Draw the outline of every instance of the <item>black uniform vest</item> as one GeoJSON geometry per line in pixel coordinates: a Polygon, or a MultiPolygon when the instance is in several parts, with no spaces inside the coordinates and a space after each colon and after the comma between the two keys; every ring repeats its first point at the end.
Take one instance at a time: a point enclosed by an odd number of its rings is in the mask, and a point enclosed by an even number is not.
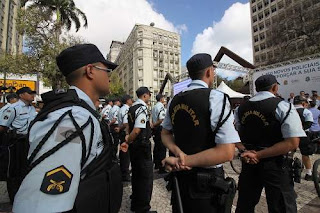
{"type": "Polygon", "coordinates": [[[302,123],[302,126],[305,122],[305,117],[303,116],[304,108],[298,108],[296,109],[299,115],[300,119],[302,123]]]}
{"type": "Polygon", "coordinates": [[[279,98],[274,97],[259,101],[249,101],[241,105],[238,110],[238,116],[241,124],[239,133],[242,143],[249,146],[258,147],[269,147],[283,140],[283,137],[281,131],[281,123],[276,119],[275,115],[276,109],[278,105],[282,100],[279,98]]]}
{"type": "Polygon", "coordinates": [[[214,138],[215,140],[214,134],[211,128],[210,120],[209,101],[209,96],[212,89],[205,88],[201,88],[179,93],[173,98],[169,108],[169,113],[171,120],[176,145],[187,155],[194,154],[215,146],[214,138]]]}
{"type": "MultiPolygon", "coordinates": [[[[136,112],[141,106],[145,106],[142,104],[139,104],[132,106],[129,108],[128,115],[128,119],[129,131],[131,132],[133,129],[135,124],[136,118],[141,113],[142,113],[146,114],[146,117],[148,117],[147,112],[146,112],[143,110],[141,110],[136,116],[136,112]]],[[[152,134],[151,132],[150,121],[147,119],[147,120],[143,122],[146,122],[146,127],[145,129],[141,129],[141,133],[139,134],[135,140],[138,141],[145,141],[149,140],[152,134]]]]}

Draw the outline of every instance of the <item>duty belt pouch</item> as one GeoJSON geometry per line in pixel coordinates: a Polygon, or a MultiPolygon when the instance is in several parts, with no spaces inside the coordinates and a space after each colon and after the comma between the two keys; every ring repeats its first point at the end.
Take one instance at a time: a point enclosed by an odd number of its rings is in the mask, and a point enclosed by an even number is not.
{"type": "Polygon", "coordinates": [[[75,203],[77,213],[86,213],[90,212],[101,213],[116,213],[120,209],[122,198],[122,187],[120,167],[115,163],[109,170],[88,178],[80,182],[78,190],[78,194],[75,203]]]}

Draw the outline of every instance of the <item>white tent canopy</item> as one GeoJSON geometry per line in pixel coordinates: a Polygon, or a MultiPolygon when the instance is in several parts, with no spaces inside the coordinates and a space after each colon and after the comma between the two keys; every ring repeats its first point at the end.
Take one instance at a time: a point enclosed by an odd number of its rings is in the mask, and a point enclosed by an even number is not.
{"type": "Polygon", "coordinates": [[[244,96],[248,96],[247,95],[237,92],[233,90],[227,85],[226,85],[223,80],[218,87],[217,90],[218,90],[229,95],[230,98],[243,98],[244,96]]]}

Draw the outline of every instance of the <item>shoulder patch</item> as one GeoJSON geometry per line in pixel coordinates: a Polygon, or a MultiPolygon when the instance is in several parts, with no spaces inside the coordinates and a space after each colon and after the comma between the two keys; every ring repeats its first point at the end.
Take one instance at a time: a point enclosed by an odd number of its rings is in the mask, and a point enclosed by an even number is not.
{"type": "Polygon", "coordinates": [[[43,179],[40,190],[41,191],[46,194],[54,195],[61,194],[68,192],[70,187],[73,176],[73,175],[67,168],[62,165],[50,171],[46,172],[43,179]]]}
{"type": "Polygon", "coordinates": [[[6,120],[10,119],[9,118],[6,114],[3,119],[6,120]]]}

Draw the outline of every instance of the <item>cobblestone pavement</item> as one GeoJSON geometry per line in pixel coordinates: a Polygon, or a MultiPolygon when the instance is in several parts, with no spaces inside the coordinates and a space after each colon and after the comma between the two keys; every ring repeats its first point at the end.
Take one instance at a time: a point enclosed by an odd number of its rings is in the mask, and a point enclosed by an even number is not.
{"type": "MultiPolygon", "coordinates": [[[[295,189],[298,195],[297,202],[299,213],[320,213],[320,199],[317,195],[312,181],[308,181],[302,180],[301,184],[295,184],[295,189]]],[[[170,192],[167,191],[165,187],[165,182],[163,179],[163,175],[159,175],[155,171],[155,178],[154,183],[153,194],[151,202],[152,209],[150,210],[155,210],[159,213],[171,213],[170,198],[170,192]]],[[[9,201],[6,190],[6,186],[4,182],[0,182],[0,212],[10,212],[11,207],[8,203],[9,201]]],[[[128,183],[124,183],[124,192],[121,210],[120,209],[120,213],[125,213],[130,212],[130,205],[131,185],[128,183]]],[[[256,208],[256,213],[263,213],[267,212],[267,206],[265,197],[265,193],[263,192],[259,203],[256,208]]],[[[227,176],[233,177],[237,182],[238,176],[232,169],[229,163],[224,164],[225,171],[227,176]]],[[[316,159],[320,158],[320,155],[315,155],[311,157],[313,161],[316,159]]],[[[234,200],[233,212],[234,212],[237,199],[237,194],[234,200]]],[[[304,178],[304,172],[303,175],[304,178]]]]}

